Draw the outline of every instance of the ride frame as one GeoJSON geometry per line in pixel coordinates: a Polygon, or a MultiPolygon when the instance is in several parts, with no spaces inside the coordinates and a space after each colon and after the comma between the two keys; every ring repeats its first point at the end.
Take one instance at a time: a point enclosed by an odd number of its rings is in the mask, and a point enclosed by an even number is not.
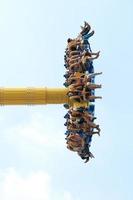
{"type": "Polygon", "coordinates": [[[64,104],[66,103],[73,106],[74,107],[84,106],[86,107],[88,106],[88,102],[83,102],[79,103],[74,101],[70,101],[69,97],[67,96],[68,90],[69,92],[68,88],[50,88],[44,87],[36,88],[32,87],[29,87],[25,88],[0,88],[0,105],[37,105],[56,104],[64,104]]]}

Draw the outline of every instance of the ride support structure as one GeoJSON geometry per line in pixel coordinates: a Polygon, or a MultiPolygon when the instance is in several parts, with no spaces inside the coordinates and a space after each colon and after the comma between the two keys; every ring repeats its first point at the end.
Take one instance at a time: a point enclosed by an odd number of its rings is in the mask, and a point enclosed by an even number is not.
{"type": "Polygon", "coordinates": [[[94,73],[94,68],[93,61],[99,57],[99,52],[94,53],[91,49],[90,44],[88,40],[94,34],[94,30],[90,32],[91,27],[86,21],[82,27],[81,25],[81,31],[79,35],[74,39],[67,39],[67,46],[65,50],[64,60],[65,62],[64,66],[66,69],[64,76],[66,81],[62,84],[66,87],[58,88],[37,87],[15,88],[8,88],[0,87],[0,105],[6,105],[10,106],[17,105],[36,105],[59,104],[63,104],[67,111],[66,115],[64,117],[66,120],[65,125],[67,129],[65,133],[66,137],[66,144],[68,149],[79,154],[80,158],[88,162],[90,158],[94,158],[93,154],[89,150],[91,145],[92,137],[95,133],[96,134],[100,135],[100,131],[99,125],[95,124],[94,121],[97,118],[94,116],[95,112],[95,99],[100,99],[101,97],[95,95],[95,89],[101,88],[101,85],[95,84],[95,76],[102,74],[102,72],[98,73],[94,73]]]}
{"type": "Polygon", "coordinates": [[[7,106],[32,105],[38,105],[57,104],[68,104],[76,108],[76,107],[83,106],[87,106],[88,104],[88,102],[84,102],[80,103],[70,100],[67,94],[69,90],[68,88],[58,88],[36,87],[17,88],[13,88],[9,87],[10,88],[0,88],[0,105],[3,106],[7,106]]]}
{"type": "Polygon", "coordinates": [[[42,88],[38,88],[30,87],[28,88],[0,88],[0,105],[37,105],[56,104],[62,104],[69,103],[70,101],[67,95],[68,89],[66,88],[48,88],[46,87],[42,88]]]}

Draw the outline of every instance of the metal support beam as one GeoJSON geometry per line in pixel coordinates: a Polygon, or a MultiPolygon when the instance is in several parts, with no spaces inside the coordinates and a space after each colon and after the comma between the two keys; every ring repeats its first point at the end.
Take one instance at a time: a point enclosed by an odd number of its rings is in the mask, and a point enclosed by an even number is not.
{"type": "Polygon", "coordinates": [[[0,105],[34,105],[53,104],[60,104],[69,103],[69,100],[67,96],[68,89],[64,88],[46,88],[48,87],[40,88],[34,88],[30,87],[28,88],[0,88],[0,105]]]}

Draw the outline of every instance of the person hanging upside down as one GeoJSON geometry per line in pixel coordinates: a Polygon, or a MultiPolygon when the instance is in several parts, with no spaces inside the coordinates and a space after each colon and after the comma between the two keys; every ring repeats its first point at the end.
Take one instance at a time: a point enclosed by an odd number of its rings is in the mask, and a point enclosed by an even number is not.
{"type": "Polygon", "coordinates": [[[93,89],[101,88],[102,87],[101,83],[99,86],[99,84],[95,84],[93,83],[87,82],[86,86],[85,84],[85,88],[86,92],[88,90],[95,90],[93,89]]]}
{"type": "Polygon", "coordinates": [[[81,41],[78,39],[70,39],[69,37],[68,42],[68,49],[69,51],[74,50],[76,50],[77,45],[81,45],[81,41]]]}
{"type": "Polygon", "coordinates": [[[84,160],[85,160],[85,162],[86,164],[89,160],[89,158],[94,158],[93,154],[89,151],[89,146],[86,142],[84,145],[84,149],[83,147],[82,149],[78,151],[78,155],[84,160]]]}
{"type": "Polygon", "coordinates": [[[72,73],[77,72],[84,73],[86,71],[86,67],[84,65],[81,61],[81,59],[79,62],[71,64],[69,67],[70,72],[72,73]]]}
{"type": "Polygon", "coordinates": [[[84,122],[84,126],[83,131],[85,132],[89,132],[90,134],[91,135],[96,134],[100,135],[100,131],[101,131],[99,127],[99,125],[97,125],[93,122],[92,122],[89,120],[87,120],[85,124],[84,122]],[[98,132],[94,132],[90,130],[92,129],[96,129],[97,131],[98,132]]]}
{"type": "Polygon", "coordinates": [[[76,109],[75,111],[75,109],[71,107],[68,112],[70,116],[71,115],[73,117],[81,117],[82,116],[82,112],[76,109]]]}
{"type": "Polygon", "coordinates": [[[81,81],[80,83],[76,83],[69,85],[68,89],[69,89],[70,92],[79,91],[79,90],[82,91],[83,89],[84,87],[86,92],[87,91],[93,90],[99,88],[103,87],[102,86],[97,84],[91,83],[89,82],[85,83],[81,81]]]}
{"type": "Polygon", "coordinates": [[[66,138],[67,140],[67,148],[72,151],[81,151],[81,149],[82,149],[84,145],[84,141],[82,137],[81,138],[79,134],[71,134],[66,138]]]}
{"type": "Polygon", "coordinates": [[[81,60],[83,64],[85,64],[89,61],[93,61],[93,60],[98,58],[100,54],[100,51],[96,52],[98,53],[86,52],[85,53],[81,60]]]}
{"type": "Polygon", "coordinates": [[[69,57],[73,56],[77,56],[81,54],[82,53],[78,50],[74,50],[76,51],[70,51],[68,55],[69,57]]]}
{"type": "Polygon", "coordinates": [[[68,95],[71,101],[72,100],[79,102],[92,100],[96,99],[100,99],[103,97],[99,96],[95,96],[90,94],[90,92],[87,92],[83,90],[84,91],[80,91],[68,92],[68,95]]]}
{"type": "Polygon", "coordinates": [[[91,27],[86,21],[84,23],[84,27],[81,26],[82,32],[81,30],[80,35],[84,35],[88,34],[91,29],[91,27]]]}
{"type": "Polygon", "coordinates": [[[90,95],[90,92],[83,92],[83,99],[84,101],[88,101],[98,99],[103,99],[101,98],[103,97],[99,96],[90,95]]]}
{"type": "Polygon", "coordinates": [[[78,84],[86,84],[87,82],[91,82],[91,79],[98,75],[101,75],[102,73],[103,72],[98,73],[94,73],[86,75],[87,74],[80,73],[80,75],[76,76],[76,71],[74,75],[73,74],[68,78],[66,82],[68,83],[68,85],[75,83],[78,84]]]}
{"type": "Polygon", "coordinates": [[[93,60],[98,58],[99,56],[100,51],[96,53],[93,53],[87,52],[80,58],[74,59],[72,63],[70,63],[69,67],[68,67],[71,72],[75,71],[76,72],[84,72],[88,69],[85,67],[88,67],[89,63],[91,63],[93,60]],[[93,56],[94,55],[96,56],[93,56]]]}

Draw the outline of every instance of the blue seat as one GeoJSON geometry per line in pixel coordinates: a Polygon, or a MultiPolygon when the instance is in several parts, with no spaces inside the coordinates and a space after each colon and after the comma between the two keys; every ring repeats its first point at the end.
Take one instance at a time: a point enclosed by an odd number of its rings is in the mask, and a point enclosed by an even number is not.
{"type": "Polygon", "coordinates": [[[67,135],[69,135],[70,131],[67,130],[64,134],[67,135]]]}
{"type": "Polygon", "coordinates": [[[70,115],[68,113],[63,117],[66,119],[70,119],[70,115]]]}
{"type": "Polygon", "coordinates": [[[91,90],[91,95],[95,95],[95,90],[93,90],[95,89],[91,90]]]}
{"type": "Polygon", "coordinates": [[[63,104],[63,106],[67,109],[69,109],[69,104],[65,103],[67,104],[63,104]]]}
{"type": "Polygon", "coordinates": [[[95,83],[95,77],[92,77],[91,79],[91,83],[95,83]]]}
{"type": "Polygon", "coordinates": [[[95,109],[95,105],[94,104],[90,104],[88,108],[88,112],[94,115],[95,109]]]}
{"type": "Polygon", "coordinates": [[[92,136],[87,135],[86,139],[86,143],[90,145],[90,144],[92,141],[92,136]]]}
{"type": "Polygon", "coordinates": [[[88,72],[90,73],[94,73],[94,68],[92,60],[90,63],[89,61],[89,65],[88,72]]]}

